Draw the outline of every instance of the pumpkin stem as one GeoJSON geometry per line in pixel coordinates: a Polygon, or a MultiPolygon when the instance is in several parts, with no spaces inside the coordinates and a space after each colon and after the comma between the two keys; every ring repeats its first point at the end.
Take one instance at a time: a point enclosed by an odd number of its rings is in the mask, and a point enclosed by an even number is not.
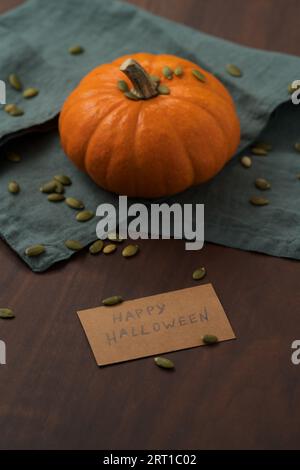
{"type": "Polygon", "coordinates": [[[158,95],[157,84],[153,82],[150,76],[142,66],[136,61],[130,58],[128,59],[121,65],[120,69],[132,82],[134,89],[131,91],[135,94],[141,99],[149,99],[154,97],[158,95]]]}

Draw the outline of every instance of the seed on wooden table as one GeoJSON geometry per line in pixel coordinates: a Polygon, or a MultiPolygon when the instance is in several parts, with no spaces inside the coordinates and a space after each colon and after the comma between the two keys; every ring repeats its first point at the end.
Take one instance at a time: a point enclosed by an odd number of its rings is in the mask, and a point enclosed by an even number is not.
{"type": "Polygon", "coordinates": [[[9,104],[4,107],[4,111],[8,113],[10,115],[14,117],[22,116],[24,113],[24,111],[19,107],[15,104],[9,104]]]}
{"type": "Polygon", "coordinates": [[[104,254],[110,254],[116,251],[117,247],[117,245],[113,244],[108,244],[104,246],[103,251],[104,254]]]}
{"type": "Polygon", "coordinates": [[[94,212],[88,210],[85,210],[78,212],[76,216],[76,220],[82,222],[84,222],[88,221],[94,217],[94,212]]]}
{"type": "Polygon", "coordinates": [[[67,197],[65,200],[66,204],[70,207],[74,209],[81,210],[79,209],[84,209],[84,203],[82,201],[72,197],[67,197]]]}
{"type": "Polygon", "coordinates": [[[194,271],[192,276],[194,280],[200,280],[204,278],[206,274],[206,270],[205,267],[200,267],[198,268],[194,271]]]}
{"type": "Polygon", "coordinates": [[[248,168],[250,168],[252,165],[252,161],[251,157],[247,156],[242,156],[244,157],[241,157],[240,161],[243,167],[248,168]]]}
{"type": "Polygon", "coordinates": [[[36,244],[26,248],[25,253],[27,256],[32,257],[38,256],[45,252],[46,251],[44,246],[40,244],[36,244]]]}
{"type": "Polygon", "coordinates": [[[164,76],[164,77],[170,80],[174,77],[173,76],[174,72],[173,71],[170,67],[166,66],[164,67],[163,68],[162,72],[164,76]]]}
{"type": "Polygon", "coordinates": [[[39,94],[39,90],[36,88],[28,88],[24,90],[23,95],[24,98],[29,99],[34,97],[38,95],[39,94]]]}
{"type": "Polygon", "coordinates": [[[170,94],[170,90],[166,85],[160,84],[157,89],[159,94],[162,95],[168,95],[170,94]]]}
{"type": "Polygon", "coordinates": [[[74,45],[74,46],[69,47],[69,52],[71,55],[75,55],[82,54],[84,52],[84,48],[82,46],[78,45],[74,45]]]}
{"type": "Polygon", "coordinates": [[[241,69],[235,65],[233,64],[227,64],[226,69],[227,73],[234,77],[241,77],[243,75],[241,69]]]}
{"type": "Polygon", "coordinates": [[[120,243],[124,241],[124,239],[120,237],[117,233],[109,233],[107,236],[108,240],[113,242],[120,243]]]}
{"type": "Polygon", "coordinates": [[[94,255],[100,253],[102,251],[104,244],[103,240],[96,240],[89,248],[89,252],[94,255]]]}
{"type": "Polygon", "coordinates": [[[57,181],[63,185],[67,186],[72,184],[71,178],[66,175],[55,175],[54,178],[55,181],[57,181]]]}
{"type": "Polygon", "coordinates": [[[52,180],[44,184],[40,187],[40,191],[44,193],[52,193],[56,191],[57,183],[56,181],[52,180]]]}
{"type": "Polygon", "coordinates": [[[66,240],[65,242],[65,246],[69,249],[73,251],[79,251],[84,248],[83,247],[83,246],[79,241],[75,240],[66,240]]]}
{"type": "Polygon", "coordinates": [[[255,185],[258,189],[265,190],[269,189],[271,188],[271,184],[266,179],[262,178],[257,178],[255,181],[255,185]]]}
{"type": "Polygon", "coordinates": [[[123,298],[120,296],[113,296],[106,298],[102,300],[102,304],[106,306],[111,306],[119,304],[123,302],[123,298]]]}
{"type": "Polygon", "coordinates": [[[132,257],[133,256],[137,254],[139,250],[139,246],[137,245],[129,244],[131,245],[127,245],[122,251],[122,256],[126,258],[132,257]]]}
{"type": "Polygon", "coordinates": [[[183,75],[183,68],[180,66],[179,66],[175,68],[174,72],[175,76],[180,77],[183,75]]]}
{"type": "Polygon", "coordinates": [[[193,71],[192,69],[192,73],[195,78],[200,81],[204,83],[206,82],[206,78],[203,73],[202,73],[198,70],[194,69],[193,71]]]}
{"type": "Polygon", "coordinates": [[[22,90],[22,85],[21,81],[17,75],[13,73],[11,75],[10,73],[8,80],[11,87],[18,91],[22,90]]]}
{"type": "Polygon", "coordinates": [[[214,335],[210,334],[207,334],[203,336],[202,340],[204,344],[209,345],[214,344],[218,342],[218,337],[214,335]]]}
{"type": "Polygon", "coordinates": [[[15,316],[12,309],[8,308],[0,308],[0,318],[3,319],[10,319],[15,318],[15,316]]]}
{"type": "Polygon", "coordinates": [[[119,80],[117,83],[117,85],[120,91],[125,92],[129,92],[129,88],[127,82],[123,80],[119,80]]]}
{"type": "Polygon", "coordinates": [[[54,202],[60,202],[65,200],[65,198],[63,194],[56,193],[52,193],[50,194],[49,194],[47,198],[49,200],[47,201],[54,202]]]}
{"type": "Polygon", "coordinates": [[[19,184],[15,181],[12,181],[8,183],[8,191],[13,194],[16,194],[20,192],[20,188],[19,184]]]}
{"type": "Polygon", "coordinates": [[[252,154],[258,156],[266,156],[268,155],[268,151],[265,149],[261,147],[252,147],[251,150],[252,154]]]}
{"type": "Polygon", "coordinates": [[[269,204],[269,200],[265,198],[258,196],[252,196],[249,201],[252,205],[257,206],[264,206],[269,204]]]}
{"type": "Polygon", "coordinates": [[[159,367],[166,369],[174,369],[175,365],[173,361],[164,357],[155,357],[154,360],[155,364],[159,367]]]}
{"type": "Polygon", "coordinates": [[[300,142],[296,142],[298,143],[295,143],[294,147],[297,152],[300,152],[300,142]]]}
{"type": "Polygon", "coordinates": [[[6,155],[6,159],[11,162],[20,162],[21,160],[21,156],[18,154],[14,152],[8,152],[6,155]]]}

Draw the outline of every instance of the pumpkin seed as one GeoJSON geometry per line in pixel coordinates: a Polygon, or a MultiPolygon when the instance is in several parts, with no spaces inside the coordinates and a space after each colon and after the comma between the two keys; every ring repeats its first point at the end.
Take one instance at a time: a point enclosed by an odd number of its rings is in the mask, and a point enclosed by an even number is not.
{"type": "Polygon", "coordinates": [[[258,156],[266,156],[268,155],[268,151],[265,149],[261,147],[252,147],[251,150],[252,154],[258,156]]]}
{"type": "Polygon", "coordinates": [[[6,159],[11,162],[20,162],[21,160],[21,156],[18,154],[14,152],[10,152],[6,154],[6,159]]]}
{"type": "Polygon", "coordinates": [[[250,168],[252,165],[252,161],[251,157],[247,156],[242,156],[244,157],[241,157],[240,161],[243,167],[244,166],[246,168],[250,168]]]}
{"type": "Polygon", "coordinates": [[[123,80],[119,80],[117,83],[117,85],[120,91],[125,92],[129,92],[129,88],[127,82],[123,80]]]}
{"type": "Polygon", "coordinates": [[[205,267],[200,267],[198,268],[194,271],[192,276],[194,280],[200,280],[204,278],[206,274],[206,270],[205,267]]]}
{"type": "Polygon", "coordinates": [[[45,252],[45,248],[44,246],[40,244],[35,244],[37,245],[33,245],[27,248],[26,248],[25,252],[26,256],[33,257],[38,256],[45,252]]]}
{"type": "Polygon", "coordinates": [[[56,185],[55,192],[59,194],[63,194],[65,192],[65,188],[64,187],[60,182],[56,181],[55,180],[56,185]]]}
{"type": "Polygon", "coordinates": [[[175,365],[172,360],[162,357],[155,357],[154,360],[155,364],[159,367],[166,369],[174,369],[175,365]]]}
{"type": "Polygon", "coordinates": [[[297,179],[300,179],[300,174],[298,174],[296,175],[297,179]]]}
{"type": "Polygon", "coordinates": [[[97,240],[89,247],[89,252],[94,255],[100,253],[102,251],[104,244],[103,240],[99,240],[101,239],[97,240]]]}
{"type": "Polygon", "coordinates": [[[110,254],[114,252],[117,248],[117,246],[118,245],[110,243],[112,244],[108,244],[104,246],[103,251],[104,254],[110,254]]]}
{"type": "Polygon", "coordinates": [[[64,175],[56,175],[55,177],[54,175],[54,180],[59,182],[60,183],[65,186],[68,186],[72,184],[72,182],[70,178],[68,176],[64,175]]]}
{"type": "Polygon", "coordinates": [[[12,116],[15,117],[22,116],[24,113],[24,111],[19,107],[15,104],[9,104],[4,107],[5,112],[6,112],[12,116]]]}
{"type": "Polygon", "coordinates": [[[20,192],[20,187],[18,183],[14,181],[10,181],[12,182],[9,182],[8,187],[8,191],[13,194],[16,194],[20,192]]]}
{"type": "Polygon", "coordinates": [[[66,204],[70,207],[74,209],[84,209],[84,205],[83,202],[75,198],[71,197],[67,197],[65,200],[66,204]]]}
{"type": "Polygon", "coordinates": [[[82,222],[84,222],[88,221],[94,217],[94,212],[88,210],[85,210],[78,212],[76,216],[76,220],[82,222]]]}
{"type": "Polygon", "coordinates": [[[294,147],[297,152],[300,152],[300,142],[296,142],[298,143],[295,143],[294,147]]]}
{"type": "Polygon", "coordinates": [[[15,318],[15,316],[12,309],[8,308],[0,308],[0,318],[5,319],[10,319],[15,318]]]}
{"type": "Polygon", "coordinates": [[[113,242],[120,243],[124,241],[124,239],[120,237],[117,233],[109,233],[107,236],[108,240],[113,242]]]}
{"type": "Polygon", "coordinates": [[[163,76],[169,80],[171,80],[173,77],[174,72],[173,71],[170,67],[166,66],[164,66],[162,70],[162,72],[163,76]]]}
{"type": "Polygon", "coordinates": [[[160,84],[157,89],[159,94],[162,95],[168,95],[170,94],[170,90],[166,85],[162,84],[160,84]]]}
{"type": "Polygon", "coordinates": [[[264,142],[257,142],[256,144],[255,142],[254,148],[261,148],[267,151],[268,152],[272,150],[272,145],[270,143],[264,142]]]}
{"type": "Polygon", "coordinates": [[[198,70],[194,69],[193,71],[192,69],[192,73],[195,78],[200,81],[204,83],[206,82],[206,78],[203,73],[198,70]]]}
{"type": "Polygon", "coordinates": [[[69,249],[73,251],[79,251],[84,248],[83,247],[81,243],[79,241],[75,240],[66,240],[65,242],[65,246],[69,249]]]}
{"type": "Polygon", "coordinates": [[[13,73],[9,75],[8,80],[11,87],[18,91],[22,90],[22,85],[21,81],[17,75],[13,73]]]}
{"type": "Polygon", "coordinates": [[[39,94],[39,90],[36,88],[26,88],[28,89],[24,90],[23,95],[24,98],[29,99],[34,97],[38,95],[39,94]]]}
{"type": "Polygon", "coordinates": [[[129,92],[125,92],[124,95],[125,96],[129,99],[134,101],[138,101],[140,98],[135,94],[131,91],[127,91],[129,92]]]}
{"type": "Polygon", "coordinates": [[[46,183],[40,187],[40,191],[44,193],[52,193],[56,191],[57,186],[57,182],[53,180],[52,180],[47,183],[46,183]]]}
{"type": "Polygon", "coordinates": [[[257,178],[255,181],[255,185],[258,189],[265,190],[270,189],[271,187],[271,185],[266,179],[262,178],[257,178]]]}
{"type": "Polygon", "coordinates": [[[129,244],[131,245],[127,245],[122,251],[122,256],[126,258],[132,257],[133,256],[137,254],[139,250],[139,246],[137,245],[129,244]]]}
{"type": "Polygon", "coordinates": [[[152,81],[156,83],[157,84],[161,83],[160,82],[160,77],[159,77],[155,75],[151,75],[150,77],[152,81]]]}
{"type": "Polygon", "coordinates": [[[69,53],[72,55],[76,55],[80,54],[84,52],[84,48],[82,46],[78,45],[74,45],[74,46],[69,47],[69,53]]]}
{"type": "Polygon", "coordinates": [[[252,205],[259,206],[264,206],[269,204],[269,200],[265,198],[258,196],[252,196],[249,201],[252,205]]]}
{"type": "Polygon", "coordinates": [[[106,298],[102,300],[102,304],[106,306],[111,306],[122,303],[123,302],[123,298],[120,296],[113,296],[106,298]]]}
{"type": "Polygon", "coordinates": [[[54,202],[60,202],[64,200],[65,200],[65,199],[64,195],[57,193],[53,193],[49,194],[47,198],[49,200],[47,201],[54,202]]]}
{"type": "Polygon", "coordinates": [[[179,66],[175,68],[174,72],[175,76],[180,77],[183,75],[183,68],[180,66],[179,66]]]}
{"type": "Polygon", "coordinates": [[[214,335],[210,334],[205,334],[207,335],[204,335],[202,339],[203,343],[207,345],[211,345],[217,343],[218,341],[218,337],[214,335]]]}
{"type": "Polygon", "coordinates": [[[226,69],[227,73],[234,77],[241,77],[243,75],[241,69],[235,65],[233,64],[227,64],[226,69]]]}

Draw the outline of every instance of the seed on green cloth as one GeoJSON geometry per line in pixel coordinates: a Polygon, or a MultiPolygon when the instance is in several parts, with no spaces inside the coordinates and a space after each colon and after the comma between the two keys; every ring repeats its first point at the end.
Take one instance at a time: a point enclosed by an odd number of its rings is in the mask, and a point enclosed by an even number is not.
{"type": "Polygon", "coordinates": [[[49,200],[47,201],[54,202],[60,202],[65,200],[65,198],[63,194],[56,193],[52,193],[50,194],[49,194],[47,198],[49,200]]]}
{"type": "Polygon", "coordinates": [[[89,252],[93,255],[100,253],[102,251],[104,244],[103,240],[96,240],[89,248],[89,252]]]}
{"type": "Polygon", "coordinates": [[[131,245],[127,245],[122,251],[122,256],[126,258],[132,257],[133,256],[137,254],[139,250],[139,246],[137,245],[129,244],[131,245]]]}
{"type": "Polygon", "coordinates": [[[261,148],[268,152],[272,150],[272,144],[271,144],[267,142],[259,141],[260,142],[256,142],[253,147],[256,148],[261,148]]]}
{"type": "Polygon", "coordinates": [[[55,192],[59,194],[63,194],[65,192],[65,188],[64,187],[60,182],[56,181],[55,180],[56,185],[55,192]]]}
{"type": "Polygon", "coordinates": [[[56,190],[57,186],[57,182],[53,180],[50,181],[44,184],[40,187],[40,191],[44,193],[54,193],[56,190]]]}
{"type": "Polygon", "coordinates": [[[174,369],[175,365],[173,361],[164,357],[155,357],[154,360],[155,363],[158,367],[166,369],[174,369]]]}
{"type": "Polygon", "coordinates": [[[214,335],[210,334],[207,334],[203,336],[202,340],[204,344],[209,345],[214,344],[218,342],[218,337],[214,335]]]}
{"type": "Polygon", "coordinates": [[[103,253],[106,254],[110,254],[116,251],[117,247],[117,245],[115,244],[110,243],[110,244],[105,245],[103,249],[103,253]]]}
{"type": "Polygon", "coordinates": [[[241,69],[237,66],[233,64],[228,64],[227,63],[226,68],[227,73],[234,77],[241,77],[243,75],[241,69]]]}
{"type": "Polygon", "coordinates": [[[70,207],[77,210],[84,209],[84,203],[82,201],[72,197],[67,197],[65,200],[66,204],[70,207]]]}
{"type": "Polygon", "coordinates": [[[298,143],[295,143],[294,147],[297,152],[300,152],[300,142],[296,142],[298,143]]]}
{"type": "Polygon", "coordinates": [[[102,300],[102,304],[106,306],[111,306],[119,304],[123,302],[123,298],[120,296],[114,295],[116,296],[113,296],[106,298],[102,300]]]}
{"type": "Polygon", "coordinates": [[[243,167],[248,168],[250,168],[252,165],[252,161],[251,157],[247,156],[242,156],[244,157],[241,157],[240,161],[243,167]]]}
{"type": "Polygon", "coordinates": [[[252,147],[251,150],[252,154],[256,156],[266,156],[268,155],[268,151],[265,149],[261,147],[252,147]]]}
{"type": "Polygon", "coordinates": [[[271,185],[269,181],[268,181],[264,178],[257,178],[255,181],[255,185],[258,189],[263,190],[267,190],[271,188],[271,185]]]}
{"type": "Polygon", "coordinates": [[[21,156],[18,154],[14,152],[8,152],[6,155],[6,159],[11,162],[16,162],[16,163],[21,161],[21,156]]]}
{"type": "Polygon", "coordinates": [[[7,104],[6,106],[5,104],[4,110],[5,112],[14,117],[22,116],[24,113],[23,109],[22,109],[15,104],[7,104]]]}
{"type": "Polygon", "coordinates": [[[8,80],[11,87],[18,91],[22,90],[22,84],[20,79],[17,74],[13,73],[9,75],[8,80]]]}
{"type": "Polygon", "coordinates": [[[69,249],[73,251],[79,251],[83,249],[83,246],[79,241],[75,240],[66,240],[65,242],[65,246],[69,249]]]}
{"type": "Polygon", "coordinates": [[[0,318],[3,319],[10,319],[15,318],[15,315],[12,309],[8,308],[0,308],[0,318]]]}
{"type": "Polygon", "coordinates": [[[206,273],[206,271],[205,267],[199,267],[194,271],[192,276],[194,280],[201,280],[205,277],[206,273]]]}
{"type": "Polygon", "coordinates": [[[66,175],[55,175],[54,178],[55,181],[57,181],[63,185],[65,185],[67,186],[72,184],[71,178],[66,175]]]}
{"type": "Polygon", "coordinates": [[[84,222],[88,221],[94,217],[94,212],[88,210],[85,210],[78,212],[76,216],[76,220],[80,222],[84,222]]]}
{"type": "Polygon", "coordinates": [[[13,194],[16,194],[20,192],[20,188],[19,184],[15,181],[12,181],[8,183],[8,191],[13,194]]]}
{"type": "Polygon", "coordinates": [[[24,90],[23,95],[24,98],[29,99],[34,97],[38,95],[39,94],[39,90],[36,88],[28,88],[24,90]]]}
{"type": "Polygon", "coordinates": [[[44,246],[40,244],[35,244],[37,245],[33,245],[26,248],[25,253],[27,256],[31,257],[35,257],[40,255],[46,251],[44,246]]]}
{"type": "Polygon", "coordinates": [[[78,55],[83,53],[84,52],[84,48],[82,46],[78,45],[74,45],[70,47],[69,48],[69,53],[72,55],[78,55]]]}
{"type": "Polygon", "coordinates": [[[252,196],[249,201],[252,205],[257,206],[264,206],[269,204],[269,200],[265,198],[258,196],[252,196]]]}

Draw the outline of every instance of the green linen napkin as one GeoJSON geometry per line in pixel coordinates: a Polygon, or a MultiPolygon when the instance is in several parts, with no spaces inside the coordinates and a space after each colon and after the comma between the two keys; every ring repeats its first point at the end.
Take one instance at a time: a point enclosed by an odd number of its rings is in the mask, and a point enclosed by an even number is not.
{"type": "Polygon", "coordinates": [[[293,148],[293,143],[300,139],[299,119],[300,107],[292,105],[287,88],[289,83],[300,77],[300,61],[297,57],[245,48],[198,32],[189,28],[155,16],[122,2],[101,0],[71,0],[44,2],[40,0],[29,0],[19,8],[0,17],[0,79],[6,80],[9,73],[18,73],[26,87],[33,86],[40,89],[40,95],[30,100],[24,100],[19,92],[7,87],[7,102],[15,102],[25,110],[24,116],[14,118],[1,111],[0,137],[5,144],[0,149],[0,189],[1,195],[0,234],[34,271],[43,271],[57,261],[68,258],[72,254],[64,245],[65,239],[78,239],[85,245],[95,239],[96,218],[82,225],[76,221],[74,212],[63,203],[51,204],[39,191],[39,186],[57,173],[66,173],[72,177],[73,185],[68,190],[68,194],[84,200],[88,208],[94,210],[102,202],[117,203],[117,196],[98,188],[88,177],[77,170],[62,153],[57,130],[42,134],[33,134],[5,142],[17,133],[47,121],[58,113],[65,98],[87,72],[98,64],[108,62],[121,55],[140,51],[175,54],[193,61],[215,74],[229,89],[235,101],[241,122],[242,129],[241,152],[264,131],[263,137],[272,142],[274,149],[267,157],[253,157],[253,167],[247,170],[240,165],[238,158],[234,158],[219,175],[207,184],[189,190],[167,200],[181,202],[205,203],[206,240],[244,249],[300,259],[300,245],[298,233],[300,218],[300,183],[295,176],[300,170],[300,157],[293,148]],[[248,203],[249,197],[260,192],[253,185],[255,177],[266,177],[272,182],[272,188],[268,193],[270,206],[254,207],[248,203]],[[44,243],[48,251],[37,259],[27,258],[24,254],[24,248],[35,243],[44,243]],[[244,75],[238,79],[227,74],[225,68],[227,63],[234,63],[242,69],[244,75]],[[19,163],[7,162],[4,157],[8,150],[19,151],[24,159],[19,163]],[[7,182],[15,179],[21,184],[21,194],[15,195],[7,193],[7,182]],[[84,47],[85,53],[74,57],[68,53],[68,47],[78,43],[84,47]]]}

